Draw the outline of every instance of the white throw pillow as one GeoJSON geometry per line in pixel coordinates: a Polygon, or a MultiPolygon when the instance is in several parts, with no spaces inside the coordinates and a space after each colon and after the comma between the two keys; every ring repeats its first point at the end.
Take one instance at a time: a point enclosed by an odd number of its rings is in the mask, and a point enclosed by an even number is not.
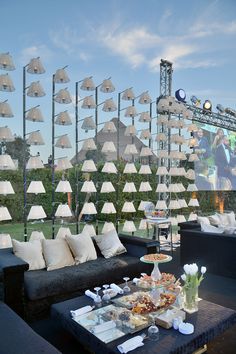
{"type": "Polygon", "coordinates": [[[111,231],[102,235],[93,236],[102,254],[105,258],[109,258],[123,253],[128,251],[126,249],[120,241],[120,240],[117,234],[116,230],[111,230],[111,231]]]}
{"type": "Polygon", "coordinates": [[[94,260],[97,259],[97,254],[92,240],[89,234],[83,233],[76,235],[66,236],[66,240],[72,252],[75,259],[75,264],[78,264],[83,263],[90,260],[94,260]]]}
{"type": "Polygon", "coordinates": [[[208,218],[210,222],[211,225],[219,225],[221,222],[219,216],[217,214],[213,214],[215,215],[208,216],[208,218]]]}
{"type": "Polygon", "coordinates": [[[18,257],[22,259],[29,264],[29,270],[36,270],[45,268],[46,266],[43,256],[41,243],[39,240],[35,240],[30,242],[20,242],[14,239],[12,240],[13,250],[14,254],[18,257]]]}
{"type": "Polygon", "coordinates": [[[228,224],[231,226],[236,226],[235,214],[232,210],[232,212],[226,214],[228,219],[228,224]]]}
{"type": "Polygon", "coordinates": [[[209,221],[208,217],[202,217],[198,216],[197,219],[197,220],[200,224],[203,223],[209,225],[210,225],[210,221],[209,221]]]}
{"type": "Polygon", "coordinates": [[[234,234],[236,231],[236,226],[224,226],[223,229],[224,234],[234,234]]]}
{"type": "Polygon", "coordinates": [[[220,225],[223,225],[228,226],[229,224],[228,218],[228,214],[226,213],[217,213],[218,216],[220,220],[220,225]]]}
{"type": "Polygon", "coordinates": [[[56,239],[54,240],[42,240],[43,253],[48,271],[61,268],[68,266],[74,265],[76,263],[75,262],[71,253],[69,247],[67,243],[64,239],[56,239]]]}
{"type": "Polygon", "coordinates": [[[201,223],[201,231],[205,232],[214,233],[220,234],[223,233],[224,229],[220,228],[207,224],[201,223]]]}

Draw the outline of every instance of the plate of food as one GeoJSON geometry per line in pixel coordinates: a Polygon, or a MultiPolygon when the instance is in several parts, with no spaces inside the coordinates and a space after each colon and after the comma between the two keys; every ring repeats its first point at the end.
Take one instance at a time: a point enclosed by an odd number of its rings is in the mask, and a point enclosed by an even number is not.
{"type": "Polygon", "coordinates": [[[174,283],[175,283],[176,279],[174,275],[170,273],[166,273],[165,272],[161,273],[161,279],[157,280],[153,280],[153,279],[151,276],[147,275],[146,274],[141,277],[140,278],[137,282],[137,286],[142,288],[145,289],[150,289],[154,287],[166,287],[174,283]]]}
{"type": "Polygon", "coordinates": [[[140,259],[142,262],[149,263],[161,263],[168,262],[172,260],[172,257],[168,255],[160,253],[157,253],[153,254],[147,254],[141,257],[140,259]]]}
{"type": "Polygon", "coordinates": [[[159,301],[155,304],[154,304],[150,294],[147,294],[134,305],[132,309],[132,313],[135,313],[143,315],[149,314],[153,312],[160,312],[160,311],[168,308],[172,305],[173,305],[176,300],[176,295],[171,293],[162,293],[161,292],[159,301]]]}

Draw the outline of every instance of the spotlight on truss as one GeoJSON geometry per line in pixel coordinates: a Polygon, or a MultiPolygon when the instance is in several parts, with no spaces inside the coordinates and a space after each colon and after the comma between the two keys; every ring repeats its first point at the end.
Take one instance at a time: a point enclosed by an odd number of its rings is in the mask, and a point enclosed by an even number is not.
{"type": "Polygon", "coordinates": [[[211,112],[212,108],[212,104],[210,100],[205,100],[205,102],[203,104],[203,110],[206,111],[211,112]]]}
{"type": "Polygon", "coordinates": [[[217,104],[216,108],[220,114],[221,114],[225,113],[225,109],[221,104],[217,104]]]}
{"type": "Polygon", "coordinates": [[[231,108],[227,107],[226,109],[225,107],[225,113],[226,113],[232,116],[236,117],[236,110],[235,110],[231,108]]]}
{"type": "Polygon", "coordinates": [[[193,95],[193,97],[192,95],[190,99],[191,101],[195,106],[199,106],[201,104],[201,100],[197,98],[197,97],[193,95]]]}
{"type": "Polygon", "coordinates": [[[177,100],[181,102],[185,102],[186,94],[184,90],[183,89],[179,89],[175,92],[175,96],[177,100]]]}

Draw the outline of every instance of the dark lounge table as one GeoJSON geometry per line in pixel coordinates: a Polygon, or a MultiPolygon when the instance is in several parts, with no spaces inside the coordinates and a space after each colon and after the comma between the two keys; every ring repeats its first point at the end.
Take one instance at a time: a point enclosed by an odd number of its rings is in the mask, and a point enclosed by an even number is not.
{"type": "MultiPolygon", "coordinates": [[[[160,334],[160,339],[157,341],[152,341],[148,339],[144,341],[144,346],[137,348],[133,352],[141,354],[155,353],[162,354],[184,354],[191,353],[213,340],[216,336],[220,334],[236,323],[236,311],[204,300],[199,301],[199,311],[190,315],[186,313],[186,320],[194,325],[195,329],[194,333],[190,335],[183,335],[172,328],[167,330],[159,326],[160,334]]],[[[117,345],[122,343],[126,340],[138,334],[139,332],[132,335],[126,335],[118,339],[107,344],[104,343],[72,319],[70,314],[70,310],[74,310],[87,305],[92,305],[93,301],[86,296],[83,296],[52,305],[51,310],[51,315],[55,321],[59,322],[65,330],[69,331],[86,349],[98,354],[102,354],[119,353],[117,345]]],[[[147,331],[147,329],[140,332],[142,333],[147,331]]]]}

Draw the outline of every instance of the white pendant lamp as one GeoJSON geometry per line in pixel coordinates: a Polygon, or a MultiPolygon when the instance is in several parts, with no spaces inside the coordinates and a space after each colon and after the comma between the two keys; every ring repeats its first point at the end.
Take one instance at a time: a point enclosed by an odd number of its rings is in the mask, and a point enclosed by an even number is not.
{"type": "Polygon", "coordinates": [[[67,135],[67,134],[60,136],[57,140],[55,146],[56,147],[64,149],[65,148],[71,148],[72,146],[70,141],[67,135]]]}
{"type": "Polygon", "coordinates": [[[196,213],[190,213],[189,218],[188,216],[188,221],[193,221],[197,220],[197,216],[198,217],[196,213]]]}
{"type": "Polygon", "coordinates": [[[96,234],[96,232],[94,226],[90,224],[85,224],[84,229],[83,227],[82,233],[89,235],[91,237],[95,236],[96,234]]]}
{"type": "Polygon", "coordinates": [[[170,200],[168,207],[168,209],[173,210],[180,209],[180,206],[178,200],[170,200]]]}
{"type": "Polygon", "coordinates": [[[7,126],[5,127],[0,127],[0,142],[11,142],[15,140],[14,136],[13,136],[11,131],[7,126]]]}
{"type": "Polygon", "coordinates": [[[59,68],[61,69],[57,69],[55,74],[54,75],[54,82],[60,84],[64,83],[68,83],[70,80],[66,71],[64,68],[59,68]]]}
{"type": "Polygon", "coordinates": [[[102,208],[101,213],[106,214],[115,214],[116,212],[116,210],[113,203],[109,202],[105,202],[102,208]]]}
{"type": "Polygon", "coordinates": [[[134,125],[130,125],[126,127],[124,134],[125,136],[129,136],[134,137],[137,133],[137,131],[134,125]]]}
{"type": "Polygon", "coordinates": [[[175,217],[170,217],[168,218],[171,223],[172,226],[177,226],[178,225],[177,218],[175,217]]]}
{"type": "Polygon", "coordinates": [[[41,240],[45,239],[45,237],[42,231],[32,231],[31,235],[29,239],[29,243],[30,242],[37,240],[41,240]]]}
{"type": "Polygon", "coordinates": [[[178,200],[180,207],[180,208],[184,208],[188,207],[188,206],[185,199],[178,199],[178,200]]]}
{"type": "Polygon", "coordinates": [[[123,226],[123,229],[121,229],[125,232],[135,232],[137,230],[133,221],[130,221],[126,220],[123,226]]]}
{"type": "Polygon", "coordinates": [[[125,149],[124,152],[125,155],[133,155],[138,154],[138,151],[135,145],[136,144],[127,144],[125,149]]]}
{"type": "Polygon", "coordinates": [[[191,169],[189,169],[186,173],[185,177],[188,179],[193,180],[195,180],[195,171],[191,169]]]}
{"type": "Polygon", "coordinates": [[[137,173],[137,170],[134,164],[135,163],[126,163],[125,167],[123,171],[123,173],[128,174],[133,174],[137,173]]]}
{"type": "Polygon", "coordinates": [[[86,214],[90,215],[97,214],[97,211],[95,206],[94,203],[90,202],[85,202],[81,211],[81,214],[84,214],[82,215],[86,214]]]}
{"type": "Polygon", "coordinates": [[[136,188],[133,182],[126,182],[124,188],[123,187],[123,192],[128,193],[132,193],[137,192],[136,188]]]}
{"type": "Polygon", "coordinates": [[[92,193],[97,191],[97,190],[95,186],[93,181],[85,181],[83,184],[82,189],[81,187],[81,192],[88,193],[92,193]]]}
{"type": "Polygon", "coordinates": [[[6,195],[4,196],[11,194],[15,194],[15,193],[12,186],[10,181],[0,181],[0,194],[2,195],[6,195]]]}
{"type": "Polygon", "coordinates": [[[179,176],[179,174],[178,167],[170,167],[169,172],[169,176],[179,176]]]}
{"type": "Polygon", "coordinates": [[[27,190],[27,193],[37,194],[41,194],[46,193],[45,189],[43,185],[42,181],[31,181],[29,186],[27,190]]]}
{"type": "Polygon", "coordinates": [[[85,117],[82,124],[81,129],[85,130],[85,132],[88,132],[90,130],[94,130],[96,127],[95,123],[93,119],[93,116],[88,116],[90,117],[85,117]]]}
{"type": "Polygon", "coordinates": [[[64,112],[59,113],[56,118],[55,123],[55,124],[60,125],[66,126],[71,125],[72,125],[72,122],[69,114],[68,111],[64,111],[64,112]]]}
{"type": "Polygon", "coordinates": [[[152,191],[152,188],[149,182],[141,182],[139,189],[139,192],[147,192],[152,191]]]}
{"type": "Polygon", "coordinates": [[[105,222],[104,224],[101,232],[103,233],[101,234],[105,234],[111,231],[116,230],[115,225],[111,222],[105,222]]]}
{"type": "Polygon", "coordinates": [[[69,181],[65,180],[61,180],[61,182],[60,180],[56,188],[55,192],[66,193],[71,193],[72,191],[72,189],[69,181]]]}
{"type": "Polygon", "coordinates": [[[141,201],[138,208],[139,211],[145,211],[146,207],[151,203],[148,201],[141,201]]]}
{"type": "Polygon", "coordinates": [[[194,184],[188,184],[187,191],[189,192],[193,192],[198,191],[198,189],[196,185],[194,184]]]}
{"type": "Polygon", "coordinates": [[[55,213],[55,217],[62,217],[60,218],[68,217],[72,217],[72,213],[70,207],[69,208],[68,204],[59,204],[55,213]]]}
{"type": "Polygon", "coordinates": [[[115,88],[110,78],[108,79],[103,80],[103,81],[100,87],[100,91],[104,93],[111,93],[115,91],[115,88]]]}
{"type": "Polygon", "coordinates": [[[152,100],[151,99],[150,95],[149,94],[147,90],[146,92],[144,92],[141,94],[138,102],[140,103],[138,104],[150,104],[152,100]]]}
{"type": "Polygon", "coordinates": [[[196,124],[192,123],[191,124],[187,126],[187,131],[190,132],[197,132],[198,130],[198,128],[196,124]]]}
{"type": "Polygon", "coordinates": [[[157,125],[163,125],[161,124],[166,125],[167,125],[168,121],[168,115],[159,115],[157,119],[157,125]]]}
{"type": "Polygon", "coordinates": [[[168,188],[166,184],[163,184],[161,183],[157,185],[156,192],[160,193],[164,193],[168,192],[168,188]]]}
{"type": "Polygon", "coordinates": [[[102,106],[102,111],[107,112],[113,112],[117,110],[117,107],[112,98],[111,99],[107,99],[104,103],[103,108],[102,106]]]}
{"type": "Polygon", "coordinates": [[[92,77],[86,77],[82,82],[81,86],[80,87],[82,90],[87,91],[94,91],[96,87],[95,86],[94,81],[93,83],[92,77]]]}
{"type": "Polygon", "coordinates": [[[15,91],[15,88],[11,79],[9,75],[7,74],[3,74],[1,75],[0,76],[0,91],[11,92],[15,91]]]}
{"type": "Polygon", "coordinates": [[[138,115],[135,107],[133,106],[129,106],[128,108],[127,106],[124,116],[127,117],[131,117],[133,118],[137,116],[138,115]]]}
{"type": "Polygon", "coordinates": [[[66,236],[70,236],[72,235],[69,227],[60,227],[57,233],[56,238],[57,239],[65,239],[66,236]]]}
{"type": "Polygon", "coordinates": [[[13,247],[12,246],[12,243],[10,234],[0,234],[0,249],[9,248],[13,247]]]}
{"type": "Polygon", "coordinates": [[[135,99],[135,96],[133,91],[132,88],[130,88],[126,89],[123,93],[121,98],[123,99],[121,100],[125,100],[127,101],[135,99]]]}
{"type": "Polygon", "coordinates": [[[43,219],[47,217],[45,212],[42,206],[40,205],[33,205],[35,206],[31,206],[31,208],[27,218],[27,220],[36,220],[43,219]]]}
{"type": "Polygon", "coordinates": [[[7,53],[1,53],[0,56],[0,69],[10,71],[15,70],[15,66],[11,55],[10,56],[9,52],[5,52],[7,53]]]}
{"type": "Polygon", "coordinates": [[[34,122],[43,122],[44,120],[43,116],[40,109],[38,107],[34,107],[32,108],[27,112],[26,116],[26,120],[28,120],[34,122]]]}
{"type": "Polygon", "coordinates": [[[16,170],[16,166],[13,161],[10,155],[6,154],[2,154],[4,155],[0,155],[0,170],[16,170]]]}
{"type": "Polygon", "coordinates": [[[40,132],[41,131],[35,131],[30,133],[28,138],[27,140],[27,144],[32,145],[38,146],[41,145],[45,145],[45,143],[40,132]]]}
{"type": "Polygon", "coordinates": [[[8,101],[2,101],[4,102],[0,102],[0,117],[7,118],[12,118],[14,116],[10,106],[7,102],[8,101]]]}
{"type": "Polygon", "coordinates": [[[157,154],[156,152],[158,158],[160,159],[163,158],[168,158],[169,157],[168,152],[167,150],[157,150],[157,154]]]}
{"type": "Polygon", "coordinates": [[[163,200],[158,200],[156,204],[156,207],[155,208],[159,210],[167,210],[168,209],[167,206],[166,202],[163,200]]]}
{"type": "Polygon", "coordinates": [[[152,156],[153,154],[150,148],[148,147],[143,147],[141,148],[140,157],[143,157],[152,156]]]}
{"type": "Polygon", "coordinates": [[[133,202],[125,202],[122,208],[122,212],[127,213],[125,212],[130,213],[136,212],[136,210],[134,206],[133,202]]]}
{"type": "Polygon", "coordinates": [[[81,107],[84,109],[95,109],[96,107],[96,106],[93,96],[86,96],[83,100],[81,107]]]}
{"type": "Polygon", "coordinates": [[[149,223],[148,223],[146,219],[141,219],[139,225],[138,229],[141,230],[143,230],[152,229],[152,225],[149,223]]]}
{"type": "Polygon", "coordinates": [[[26,169],[28,170],[35,169],[39,169],[44,168],[44,165],[42,161],[41,160],[40,156],[31,156],[28,161],[26,165],[26,169]]]}
{"type": "Polygon", "coordinates": [[[162,166],[158,167],[156,174],[156,175],[165,176],[163,175],[168,175],[168,171],[166,167],[162,166]]]}
{"type": "Polygon", "coordinates": [[[113,142],[111,141],[108,141],[104,142],[101,152],[102,151],[104,153],[111,153],[116,152],[116,148],[113,142]]]}
{"type": "Polygon", "coordinates": [[[188,206],[195,207],[199,207],[200,206],[198,200],[195,198],[191,198],[188,204],[188,206]]]}
{"type": "Polygon", "coordinates": [[[111,121],[105,123],[103,128],[102,129],[103,133],[116,133],[117,131],[117,130],[114,123],[111,121]]]}
{"type": "Polygon", "coordinates": [[[114,163],[112,162],[106,162],[103,167],[102,170],[102,172],[107,173],[115,174],[117,173],[117,169],[114,163]]]}
{"type": "Polygon", "coordinates": [[[89,151],[96,150],[97,148],[95,143],[93,139],[94,138],[88,138],[90,139],[86,139],[83,143],[82,148],[82,150],[89,151]]]}
{"type": "Polygon", "coordinates": [[[97,171],[97,169],[95,164],[93,160],[85,160],[83,163],[81,170],[83,172],[93,172],[97,171]]]}
{"type": "Polygon", "coordinates": [[[198,155],[193,153],[189,155],[189,157],[188,161],[190,162],[194,162],[199,161],[198,155]]]}
{"type": "Polygon", "coordinates": [[[74,167],[72,166],[71,162],[67,159],[69,158],[64,157],[66,158],[59,158],[57,164],[56,168],[54,169],[57,171],[63,171],[74,167]]]}
{"type": "Polygon", "coordinates": [[[151,169],[149,165],[141,165],[139,172],[139,174],[148,175],[148,174],[152,174],[152,173],[151,169]]]}
{"type": "Polygon", "coordinates": [[[182,192],[186,191],[186,189],[183,185],[182,183],[177,183],[178,187],[180,192],[182,192]]]}
{"type": "Polygon", "coordinates": [[[0,221],[11,220],[12,218],[9,212],[7,207],[1,206],[0,207],[0,221]]]}
{"type": "Polygon", "coordinates": [[[140,135],[140,139],[147,140],[152,140],[152,136],[150,130],[148,129],[144,130],[142,130],[140,135]]]}
{"type": "Polygon", "coordinates": [[[151,120],[150,114],[147,110],[147,112],[144,112],[140,113],[139,123],[140,122],[144,122],[142,123],[150,122],[151,120]]]}
{"type": "Polygon", "coordinates": [[[27,72],[33,74],[41,74],[45,73],[45,70],[39,57],[35,57],[37,58],[32,58],[28,64],[27,67],[27,72]]]}
{"type": "Polygon", "coordinates": [[[56,102],[62,104],[70,104],[72,101],[72,99],[69,92],[67,88],[66,89],[62,89],[57,92],[54,99],[55,101],[56,102]]]}
{"type": "Polygon", "coordinates": [[[177,184],[169,184],[168,191],[171,193],[179,193],[180,192],[177,184]]]}
{"type": "Polygon", "coordinates": [[[102,185],[100,193],[108,193],[115,192],[115,189],[112,183],[110,182],[103,182],[102,185]]]}
{"type": "Polygon", "coordinates": [[[42,97],[46,95],[46,94],[41,85],[39,81],[35,82],[32,82],[29,87],[27,91],[27,96],[32,97],[42,97]]]}
{"type": "Polygon", "coordinates": [[[178,175],[181,176],[185,176],[186,175],[186,171],[184,167],[179,167],[178,170],[178,175]]]}

